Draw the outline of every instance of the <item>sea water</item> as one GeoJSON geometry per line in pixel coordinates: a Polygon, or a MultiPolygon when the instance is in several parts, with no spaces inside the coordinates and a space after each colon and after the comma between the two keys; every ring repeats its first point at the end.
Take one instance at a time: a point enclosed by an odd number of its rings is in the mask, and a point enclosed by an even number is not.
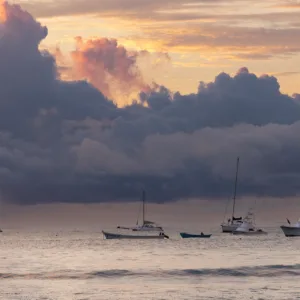
{"type": "Polygon", "coordinates": [[[178,232],[169,231],[170,240],[104,240],[100,230],[30,231],[5,230],[0,236],[0,299],[7,300],[38,300],[121,299],[228,299],[232,300],[263,299],[300,299],[300,238],[285,238],[279,228],[269,228],[269,235],[258,237],[240,237],[215,231],[210,239],[181,239],[178,232]]]}

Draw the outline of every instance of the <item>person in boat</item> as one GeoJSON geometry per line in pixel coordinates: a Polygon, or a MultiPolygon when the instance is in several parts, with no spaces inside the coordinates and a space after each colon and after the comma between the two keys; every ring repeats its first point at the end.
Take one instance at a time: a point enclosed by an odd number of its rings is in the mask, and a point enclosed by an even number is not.
{"type": "Polygon", "coordinates": [[[204,234],[202,231],[200,235],[203,236],[204,234]]]}
{"type": "Polygon", "coordinates": [[[169,239],[169,236],[164,233],[165,232],[161,232],[160,231],[159,236],[165,236],[163,237],[169,239]]]}

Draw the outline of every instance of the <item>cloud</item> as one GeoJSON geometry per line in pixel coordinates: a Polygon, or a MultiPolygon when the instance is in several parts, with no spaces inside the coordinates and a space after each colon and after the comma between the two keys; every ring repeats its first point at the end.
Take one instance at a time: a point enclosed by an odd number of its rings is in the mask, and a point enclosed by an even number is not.
{"type": "MultiPolygon", "coordinates": [[[[300,28],[258,28],[252,27],[234,26],[210,24],[202,24],[201,26],[195,25],[191,25],[187,28],[180,30],[173,29],[173,31],[167,28],[162,27],[156,30],[156,38],[155,43],[159,49],[169,49],[169,51],[177,53],[189,53],[198,52],[205,57],[211,57],[215,56],[219,58],[236,59],[241,59],[245,60],[254,59],[259,60],[277,56],[284,58],[299,53],[300,49],[299,39],[300,33],[300,28]]],[[[150,39],[151,35],[151,30],[145,30],[143,37],[136,35],[133,37],[138,41],[146,41],[150,39]]]]}
{"type": "MultiPolygon", "coordinates": [[[[252,20],[270,22],[274,25],[274,22],[279,23],[286,22],[299,19],[299,12],[286,11],[286,8],[295,8],[299,7],[299,3],[292,1],[284,3],[278,0],[272,0],[267,3],[256,0],[188,0],[182,0],[162,1],[154,0],[150,1],[146,0],[142,1],[132,0],[123,1],[119,0],[112,1],[106,0],[99,1],[95,0],[76,0],[72,1],[68,0],[63,0],[58,2],[52,1],[45,1],[36,1],[24,2],[24,7],[30,11],[35,17],[42,18],[47,18],[65,16],[91,15],[103,18],[112,18],[132,21],[133,20],[147,23],[148,28],[154,20],[158,23],[169,23],[181,21],[206,21],[227,23],[227,25],[233,25],[233,22],[244,23],[252,20]],[[249,5],[255,6],[255,8],[249,7],[249,5]]],[[[185,24],[177,24],[176,25],[184,28],[185,24]]],[[[132,27],[136,27],[134,23],[132,27]]],[[[156,25],[150,28],[155,28],[156,25]]]]}
{"type": "Polygon", "coordinates": [[[291,9],[295,9],[300,8],[300,3],[298,1],[290,0],[288,1],[283,1],[279,4],[280,3],[273,5],[277,8],[291,9]]]}
{"type": "MultiPolygon", "coordinates": [[[[63,0],[59,2],[50,1],[45,3],[45,2],[36,1],[29,3],[24,3],[24,7],[28,9],[37,17],[51,17],[71,15],[90,14],[100,14],[103,16],[119,16],[121,12],[123,16],[129,15],[133,16],[136,15],[141,15],[145,16],[149,13],[152,13],[158,10],[173,9],[183,8],[187,5],[193,4],[198,6],[202,4],[211,7],[211,5],[215,5],[228,2],[225,0],[167,0],[169,1],[147,0],[142,1],[134,0],[129,0],[125,1],[119,0],[112,1],[106,0],[99,1],[95,0],[90,0],[86,1],[78,0],[71,1],[67,0],[63,0]]],[[[231,2],[237,2],[242,0],[234,0],[231,2]]],[[[247,3],[248,0],[242,1],[247,3]]]]}
{"type": "MultiPolygon", "coordinates": [[[[226,0],[196,1],[183,0],[163,1],[140,1],[132,0],[124,1],[118,0],[112,1],[78,0],[74,1],[65,0],[57,2],[50,1],[46,3],[38,1],[24,4],[36,17],[47,17],[89,15],[90,22],[97,22],[97,18],[109,23],[108,27],[114,27],[117,32],[126,28],[127,38],[135,41],[136,45],[147,44],[156,51],[167,51],[175,53],[184,53],[199,52],[204,57],[212,58],[216,56],[219,58],[237,60],[262,60],[276,57],[285,58],[299,53],[299,11],[295,8],[298,4],[294,1],[283,2],[278,0],[272,0],[267,3],[255,0],[242,0],[230,1],[226,0]],[[285,7],[294,7],[293,12],[285,7]]],[[[96,26],[92,23],[87,25],[87,31],[89,26],[96,26]]]]}
{"type": "Polygon", "coordinates": [[[39,50],[39,44],[47,35],[47,30],[17,5],[10,5],[4,2],[1,7],[1,29],[5,43],[0,48],[0,177],[2,195],[5,200],[22,204],[62,201],[70,202],[124,201],[138,196],[142,186],[149,192],[149,200],[166,201],[192,197],[227,198],[231,194],[233,181],[236,155],[241,157],[241,175],[239,181],[239,195],[296,195],[300,188],[299,178],[300,166],[298,156],[300,145],[298,137],[300,126],[300,95],[291,96],[282,94],[276,77],[267,75],[258,76],[243,67],[234,75],[220,73],[211,83],[200,82],[198,90],[193,94],[182,95],[157,84],[143,92],[143,82],[135,68],[140,52],[131,54],[114,40],[102,39],[87,41],[79,40],[79,45],[73,54],[74,64],[91,83],[82,80],[65,82],[59,78],[55,57],[48,52],[39,50]],[[98,90],[113,92],[107,84],[111,79],[120,85],[127,84],[128,88],[141,88],[137,101],[123,107],[118,107],[98,90]]]}
{"type": "Polygon", "coordinates": [[[282,72],[276,73],[273,75],[279,77],[286,76],[290,76],[299,75],[300,73],[299,71],[290,71],[286,72],[282,72]]]}
{"type": "Polygon", "coordinates": [[[99,38],[85,41],[80,37],[76,37],[76,50],[71,54],[76,76],[87,79],[90,83],[104,93],[105,96],[111,99],[117,99],[119,104],[122,101],[129,100],[137,95],[141,91],[150,91],[150,86],[144,82],[143,76],[137,62],[139,57],[150,55],[147,51],[133,51],[129,52],[126,48],[118,44],[116,39],[99,38]]]}
{"type": "Polygon", "coordinates": [[[167,53],[159,52],[150,52],[146,50],[129,50],[122,45],[120,45],[116,39],[103,38],[99,37],[85,40],[79,36],[75,38],[75,50],[71,51],[68,56],[57,46],[52,52],[56,60],[59,78],[67,80],[86,80],[104,94],[104,96],[112,100],[119,106],[123,106],[137,100],[139,92],[149,92],[158,85],[155,83],[153,75],[163,70],[163,67],[169,67],[171,60],[167,53]]]}

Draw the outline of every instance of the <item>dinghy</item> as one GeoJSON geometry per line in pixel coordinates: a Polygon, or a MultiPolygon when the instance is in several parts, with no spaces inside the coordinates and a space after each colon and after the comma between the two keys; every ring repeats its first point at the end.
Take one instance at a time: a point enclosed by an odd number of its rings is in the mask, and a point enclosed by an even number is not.
{"type": "Polygon", "coordinates": [[[181,232],[180,235],[182,238],[210,238],[211,236],[211,234],[202,234],[204,233],[198,234],[191,234],[183,232],[181,232]]]}

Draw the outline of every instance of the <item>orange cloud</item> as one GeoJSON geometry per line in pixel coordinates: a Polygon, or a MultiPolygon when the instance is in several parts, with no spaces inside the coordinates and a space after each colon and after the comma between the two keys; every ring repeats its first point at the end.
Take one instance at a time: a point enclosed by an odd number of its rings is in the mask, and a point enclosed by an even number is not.
{"type": "Polygon", "coordinates": [[[297,1],[285,1],[287,2],[283,3],[282,2],[278,4],[275,4],[274,7],[277,8],[289,9],[300,8],[300,3],[297,1]]]}
{"type": "MultiPolygon", "coordinates": [[[[84,15],[89,14],[92,19],[93,28],[97,27],[94,22],[99,18],[106,23],[107,28],[114,28],[114,32],[107,33],[101,32],[102,36],[117,36],[119,41],[123,44],[151,51],[158,51],[178,53],[198,53],[206,58],[216,57],[226,59],[254,60],[271,58],[275,56],[289,55],[299,53],[299,33],[300,23],[296,23],[299,19],[299,11],[284,10],[278,11],[278,7],[289,6],[297,7],[300,3],[292,2],[282,3],[282,1],[271,0],[267,3],[256,0],[174,0],[170,1],[148,0],[139,1],[133,0],[104,0],[100,1],[92,0],[74,0],[71,5],[69,0],[62,0],[58,2],[41,2],[37,0],[25,5],[38,16],[45,17],[59,16],[84,15]]],[[[89,32],[90,24],[83,28],[80,24],[82,32],[89,32]]]]}
{"type": "Polygon", "coordinates": [[[0,21],[4,23],[7,19],[7,3],[3,1],[0,1],[0,21]]]}
{"type": "MultiPolygon", "coordinates": [[[[84,40],[80,37],[76,37],[76,49],[71,54],[73,69],[73,76],[77,79],[86,79],[103,93],[107,97],[114,100],[118,100],[118,105],[122,105],[129,104],[132,100],[136,98],[141,91],[148,92],[156,85],[146,83],[139,64],[143,62],[148,64],[149,68],[155,68],[160,65],[163,61],[170,59],[166,54],[151,55],[148,51],[129,51],[123,46],[118,44],[117,39],[100,38],[84,40]]],[[[58,56],[61,56],[60,51],[58,56]]]]}
{"type": "MultiPolygon", "coordinates": [[[[120,17],[125,16],[141,16],[148,17],[157,11],[187,8],[187,5],[195,4],[195,8],[202,4],[202,8],[205,7],[211,8],[213,6],[217,6],[221,3],[228,3],[228,0],[209,0],[209,4],[207,0],[167,0],[163,1],[159,0],[145,0],[141,1],[133,0],[113,0],[115,1],[107,0],[74,0],[46,1],[34,0],[24,4],[24,6],[36,16],[39,17],[49,17],[91,14],[100,14],[103,16],[116,16],[120,17]]],[[[249,0],[230,0],[230,3],[248,2],[249,0]]],[[[251,0],[253,2],[259,0],[251,0]]]]}
{"type": "Polygon", "coordinates": [[[235,59],[235,58],[244,60],[253,59],[257,60],[262,59],[267,59],[276,56],[280,58],[293,55],[300,52],[300,28],[253,28],[211,25],[207,25],[197,26],[195,25],[185,29],[165,28],[161,27],[156,29],[156,39],[151,38],[153,34],[150,29],[145,30],[142,35],[136,35],[131,38],[138,44],[144,44],[153,49],[158,49],[161,51],[168,51],[171,53],[192,53],[198,52],[202,57],[211,58],[215,57],[220,58],[235,59]]]}

